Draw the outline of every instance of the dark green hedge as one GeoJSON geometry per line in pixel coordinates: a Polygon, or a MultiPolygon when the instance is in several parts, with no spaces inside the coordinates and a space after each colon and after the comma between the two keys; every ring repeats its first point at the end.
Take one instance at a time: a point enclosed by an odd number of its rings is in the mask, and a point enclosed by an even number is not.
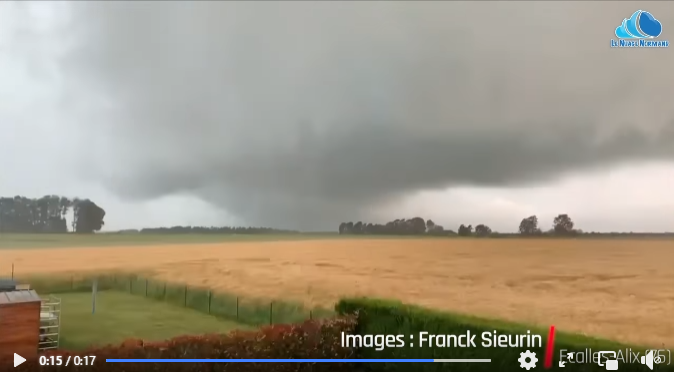
{"type": "MultiPolygon", "coordinates": [[[[372,359],[492,359],[490,363],[368,363],[367,369],[376,372],[380,371],[401,372],[469,371],[474,372],[515,371],[527,371],[520,367],[518,360],[520,353],[529,350],[536,353],[538,360],[536,367],[530,371],[543,369],[548,329],[533,328],[523,325],[435,311],[395,301],[361,298],[341,299],[335,308],[341,315],[358,313],[358,323],[355,333],[361,335],[404,335],[405,347],[385,348],[379,352],[374,348],[358,348],[358,358],[372,359]],[[528,329],[533,334],[541,335],[541,348],[527,347],[487,348],[482,346],[482,333],[495,331],[499,334],[526,334],[528,329]],[[476,335],[475,341],[476,347],[466,348],[442,347],[418,347],[419,331],[437,335],[453,335],[465,334],[467,330],[476,335]]],[[[594,352],[599,351],[620,350],[631,349],[642,353],[646,348],[619,344],[614,342],[565,333],[556,332],[554,365],[553,370],[566,371],[607,371],[596,363],[568,364],[563,368],[558,367],[560,349],[578,352],[590,348],[594,352]]],[[[646,366],[636,363],[631,364],[619,363],[619,371],[642,371],[649,370],[646,366]]],[[[672,366],[656,365],[654,371],[674,371],[672,366]]]]}

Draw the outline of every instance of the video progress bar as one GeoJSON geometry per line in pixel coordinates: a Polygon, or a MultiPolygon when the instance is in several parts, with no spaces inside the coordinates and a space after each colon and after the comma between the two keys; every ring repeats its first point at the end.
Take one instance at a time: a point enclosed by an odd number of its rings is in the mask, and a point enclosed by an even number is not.
{"type": "Polygon", "coordinates": [[[106,359],[106,362],[143,363],[186,363],[190,362],[209,363],[300,363],[343,363],[345,362],[358,363],[432,363],[436,362],[443,363],[467,363],[474,362],[489,363],[492,359],[106,359]]]}

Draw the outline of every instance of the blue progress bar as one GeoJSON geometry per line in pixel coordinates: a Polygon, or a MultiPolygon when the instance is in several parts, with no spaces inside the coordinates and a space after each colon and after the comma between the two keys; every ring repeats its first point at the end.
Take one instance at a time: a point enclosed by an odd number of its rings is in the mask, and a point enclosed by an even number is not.
{"type": "Polygon", "coordinates": [[[314,363],[318,362],[329,363],[341,363],[345,362],[368,363],[390,363],[394,362],[405,363],[454,362],[491,362],[491,359],[106,359],[106,362],[122,362],[145,363],[184,363],[188,362],[211,363],[277,363],[281,362],[300,363],[305,363],[309,362],[314,363]]]}

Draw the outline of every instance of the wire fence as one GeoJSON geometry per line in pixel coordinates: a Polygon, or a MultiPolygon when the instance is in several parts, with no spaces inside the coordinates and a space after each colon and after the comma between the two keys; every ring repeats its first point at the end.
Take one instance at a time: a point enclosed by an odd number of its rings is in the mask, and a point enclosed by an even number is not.
{"type": "Polygon", "coordinates": [[[43,295],[64,293],[85,292],[91,292],[94,281],[97,281],[97,291],[115,290],[196,310],[214,316],[256,326],[274,324],[294,323],[333,316],[335,311],[319,307],[308,308],[299,303],[276,300],[272,301],[235,295],[200,287],[168,282],[136,275],[122,274],[108,274],[104,275],[87,276],[33,277],[18,278],[21,283],[27,284],[38,293],[43,295]]]}

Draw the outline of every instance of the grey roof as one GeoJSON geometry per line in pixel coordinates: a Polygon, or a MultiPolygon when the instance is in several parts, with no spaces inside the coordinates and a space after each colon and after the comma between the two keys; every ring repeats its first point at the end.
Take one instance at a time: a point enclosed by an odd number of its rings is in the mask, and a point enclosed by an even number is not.
{"type": "Polygon", "coordinates": [[[11,304],[20,303],[36,302],[40,302],[41,300],[40,298],[34,290],[16,290],[18,291],[4,292],[0,292],[0,306],[11,304]]]}
{"type": "Polygon", "coordinates": [[[16,286],[18,283],[14,280],[12,279],[0,278],[0,290],[4,289],[5,290],[9,289],[13,290],[16,286]]]}

